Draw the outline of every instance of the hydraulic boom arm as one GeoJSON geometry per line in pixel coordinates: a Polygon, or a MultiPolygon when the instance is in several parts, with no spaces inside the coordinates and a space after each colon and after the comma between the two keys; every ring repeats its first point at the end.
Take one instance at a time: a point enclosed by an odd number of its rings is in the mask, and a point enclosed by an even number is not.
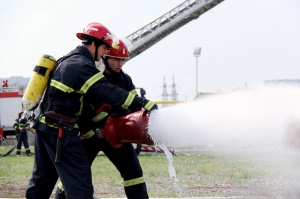
{"type": "Polygon", "coordinates": [[[198,18],[202,14],[206,12],[223,1],[225,0],[187,0],[155,20],[138,30],[126,37],[133,42],[133,47],[130,54],[130,59],[138,55],[149,48],[153,45],[161,40],[171,33],[193,20],[198,18]]]}

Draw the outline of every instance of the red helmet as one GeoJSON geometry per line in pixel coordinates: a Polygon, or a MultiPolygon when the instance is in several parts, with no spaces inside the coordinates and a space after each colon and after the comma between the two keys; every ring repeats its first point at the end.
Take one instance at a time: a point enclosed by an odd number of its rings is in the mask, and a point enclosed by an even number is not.
{"type": "Polygon", "coordinates": [[[113,40],[115,39],[113,34],[103,25],[99,23],[95,22],[92,23],[91,23],[85,27],[82,33],[77,33],[76,36],[81,40],[83,40],[83,36],[86,35],[88,35],[98,39],[101,41],[102,41],[111,47],[113,46],[116,41],[113,40]]]}
{"type": "Polygon", "coordinates": [[[114,48],[107,50],[106,56],[110,57],[114,57],[124,59],[128,59],[129,57],[129,51],[130,45],[132,45],[130,41],[129,40],[127,41],[123,39],[119,39],[119,43],[116,45],[112,47],[114,48]]]}

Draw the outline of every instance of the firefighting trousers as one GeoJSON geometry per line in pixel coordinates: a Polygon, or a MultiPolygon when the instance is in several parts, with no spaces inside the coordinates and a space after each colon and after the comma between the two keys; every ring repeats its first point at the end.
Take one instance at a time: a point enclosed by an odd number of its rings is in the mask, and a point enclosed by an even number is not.
{"type": "MultiPolygon", "coordinates": [[[[126,195],[128,199],[148,199],[149,197],[147,192],[147,188],[143,178],[143,172],[138,159],[135,151],[131,143],[124,143],[122,147],[118,149],[112,147],[110,143],[104,138],[99,138],[96,136],[83,140],[86,152],[91,165],[94,160],[99,152],[99,151],[103,151],[104,153],[115,166],[118,170],[124,180],[124,187],[126,195]]],[[[58,188],[56,194],[55,199],[65,199],[63,191],[58,188]]]]}
{"type": "Polygon", "coordinates": [[[82,143],[78,137],[78,130],[73,130],[69,131],[63,130],[62,142],[61,157],[60,162],[55,162],[56,149],[57,143],[57,134],[52,131],[47,132],[36,129],[37,136],[35,142],[35,161],[32,176],[30,179],[26,192],[26,199],[49,199],[59,176],[65,188],[65,194],[67,199],[93,199],[93,188],[92,184],[90,164],[85,154],[85,151],[82,143]]]}
{"type": "Polygon", "coordinates": [[[93,137],[89,139],[83,140],[85,149],[86,149],[86,153],[91,164],[94,160],[99,152],[99,151],[103,151],[103,152],[115,166],[118,170],[124,180],[124,187],[126,195],[128,199],[146,199],[150,197],[148,197],[146,185],[144,181],[142,168],[141,167],[138,158],[134,149],[131,143],[124,143],[121,148],[117,149],[113,147],[107,140],[106,138],[98,138],[97,136],[93,136],[93,137]]]}
{"type": "Polygon", "coordinates": [[[19,134],[17,136],[18,141],[17,145],[16,149],[17,147],[17,151],[16,153],[20,155],[21,151],[22,143],[24,144],[25,150],[27,154],[31,152],[30,151],[28,141],[28,136],[27,132],[19,132],[19,134]]]}

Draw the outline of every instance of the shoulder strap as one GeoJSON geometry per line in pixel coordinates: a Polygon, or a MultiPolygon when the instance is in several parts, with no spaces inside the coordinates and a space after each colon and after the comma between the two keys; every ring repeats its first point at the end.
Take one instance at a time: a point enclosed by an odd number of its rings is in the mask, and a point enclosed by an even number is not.
{"type": "MultiPolygon", "coordinates": [[[[74,55],[78,54],[83,55],[81,52],[72,52],[68,54],[63,56],[64,57],[59,58],[56,62],[56,64],[53,71],[55,71],[58,65],[64,61],[66,59],[74,55]]],[[[52,74],[49,75],[51,75],[50,78],[52,77],[52,74]]]]}
{"type": "Polygon", "coordinates": [[[47,84],[46,88],[44,92],[44,95],[40,103],[40,109],[42,109],[37,117],[38,119],[40,115],[48,111],[51,105],[51,101],[49,97],[49,93],[48,90],[50,86],[51,80],[53,76],[54,73],[62,62],[66,59],[72,56],[77,54],[81,54],[82,56],[82,53],[78,52],[72,52],[60,58],[56,61],[56,66],[55,64],[54,70],[51,71],[49,75],[49,80],[47,84]],[[48,104],[43,107],[43,105],[45,97],[46,97],[48,104]],[[45,107],[45,110],[43,110],[44,108],[45,107]]]}

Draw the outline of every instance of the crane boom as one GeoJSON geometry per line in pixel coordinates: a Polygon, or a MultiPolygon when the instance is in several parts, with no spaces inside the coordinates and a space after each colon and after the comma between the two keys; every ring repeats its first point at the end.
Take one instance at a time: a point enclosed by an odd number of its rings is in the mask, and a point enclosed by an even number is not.
{"type": "Polygon", "coordinates": [[[133,47],[130,53],[130,59],[138,55],[146,50],[170,34],[191,21],[198,18],[202,14],[206,12],[220,3],[225,0],[187,0],[168,12],[153,21],[140,29],[134,32],[126,37],[133,43],[133,47]]]}

